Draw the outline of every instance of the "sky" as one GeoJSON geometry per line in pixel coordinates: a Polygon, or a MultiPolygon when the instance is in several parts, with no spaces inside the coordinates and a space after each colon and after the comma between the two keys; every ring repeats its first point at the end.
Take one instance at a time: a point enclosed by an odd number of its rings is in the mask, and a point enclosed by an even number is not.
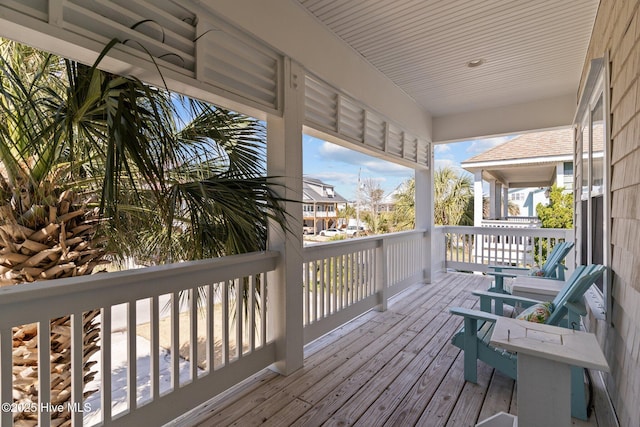
{"type": "Polygon", "coordinates": [[[478,139],[455,143],[447,144],[438,144],[434,145],[435,169],[448,166],[456,168],[460,170],[464,173],[468,173],[460,168],[460,163],[503,143],[513,138],[513,136],[505,136],[501,137],[478,139]]]}
{"type": "MultiPolygon", "coordinates": [[[[379,183],[386,195],[391,193],[401,184],[414,176],[412,169],[360,153],[322,140],[308,135],[304,135],[303,142],[303,173],[308,176],[319,179],[325,183],[333,185],[337,193],[349,200],[355,200],[359,172],[362,180],[371,178],[379,183]]],[[[483,139],[479,139],[444,145],[434,145],[435,168],[450,166],[459,169],[461,162],[509,140],[512,136],[483,139]]]]}
{"type": "Polygon", "coordinates": [[[370,178],[378,182],[387,195],[405,181],[413,177],[413,170],[409,168],[392,163],[312,137],[304,134],[303,141],[303,174],[315,178],[332,185],[337,193],[349,200],[355,200],[359,171],[362,180],[370,178]]]}

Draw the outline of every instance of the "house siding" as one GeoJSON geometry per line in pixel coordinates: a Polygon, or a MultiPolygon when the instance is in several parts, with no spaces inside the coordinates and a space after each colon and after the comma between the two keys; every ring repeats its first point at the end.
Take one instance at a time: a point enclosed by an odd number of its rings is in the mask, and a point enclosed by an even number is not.
{"type": "Polygon", "coordinates": [[[597,334],[610,364],[611,372],[605,379],[621,426],[637,426],[640,418],[640,159],[640,0],[601,0],[583,72],[583,84],[586,77],[591,59],[602,57],[608,51],[610,56],[611,104],[611,148],[612,178],[611,182],[612,252],[611,262],[612,276],[612,303],[611,324],[591,315],[588,328],[597,334]]]}

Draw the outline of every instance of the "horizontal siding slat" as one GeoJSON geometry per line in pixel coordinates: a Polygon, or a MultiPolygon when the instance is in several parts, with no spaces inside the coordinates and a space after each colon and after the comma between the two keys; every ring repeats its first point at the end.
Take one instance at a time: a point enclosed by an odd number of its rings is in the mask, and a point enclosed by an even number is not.
{"type": "Polygon", "coordinates": [[[68,4],[64,10],[64,28],[106,45],[114,37],[123,41],[128,40],[137,41],[140,45],[129,42],[125,46],[137,51],[142,55],[148,57],[147,51],[157,58],[161,58],[176,66],[190,71],[194,70],[195,59],[193,55],[172,47],[116,22],[108,20],[96,13],[68,4]],[[175,59],[171,59],[172,54],[175,59]],[[140,46],[144,46],[145,50],[140,46]]]}
{"type": "Polygon", "coordinates": [[[406,155],[403,148],[404,138],[403,130],[399,126],[390,124],[388,120],[383,116],[366,108],[353,99],[315,77],[307,75],[305,82],[305,119],[308,126],[337,137],[346,141],[365,146],[373,150],[423,166],[428,166],[430,153],[428,142],[413,136],[406,149],[406,155]]]}
{"type": "Polygon", "coordinates": [[[142,16],[146,19],[150,19],[162,23],[163,27],[191,41],[195,39],[195,28],[196,16],[192,13],[185,9],[180,7],[171,7],[173,2],[162,0],[153,0],[153,3],[142,0],[112,0],[109,2],[118,4],[129,10],[142,16]]]}
{"type": "Polygon", "coordinates": [[[224,75],[229,79],[236,81],[247,86],[252,87],[256,90],[264,94],[261,98],[275,99],[276,95],[276,91],[277,85],[275,79],[276,70],[272,70],[271,77],[253,73],[250,67],[243,67],[239,64],[233,64],[235,58],[225,57],[224,59],[220,58],[211,61],[204,65],[204,69],[208,69],[224,75]]]}
{"type": "Polygon", "coordinates": [[[4,0],[3,5],[21,13],[44,22],[48,22],[48,0],[4,0]]]}
{"type": "Polygon", "coordinates": [[[138,3],[132,0],[127,0],[127,6],[123,7],[112,1],[99,0],[95,0],[91,2],[74,0],[70,2],[68,8],[72,4],[79,9],[84,9],[100,15],[106,20],[118,23],[130,28],[136,26],[134,31],[144,34],[149,37],[164,43],[165,45],[174,47],[180,51],[194,51],[193,41],[195,37],[195,28],[177,19],[167,19],[166,15],[163,17],[157,14],[153,14],[146,8],[134,8],[134,6],[138,3]],[[177,32],[170,28],[175,26],[176,21],[187,27],[179,28],[177,32]],[[138,9],[139,13],[135,12],[138,9]]]}
{"type": "Polygon", "coordinates": [[[237,64],[252,68],[255,75],[272,76],[275,72],[275,64],[277,64],[278,58],[275,54],[269,55],[264,52],[249,45],[231,34],[213,28],[212,30],[205,30],[200,38],[207,43],[204,52],[208,60],[216,60],[218,56],[211,54],[212,50],[223,54],[224,58],[234,58],[237,64]]]}

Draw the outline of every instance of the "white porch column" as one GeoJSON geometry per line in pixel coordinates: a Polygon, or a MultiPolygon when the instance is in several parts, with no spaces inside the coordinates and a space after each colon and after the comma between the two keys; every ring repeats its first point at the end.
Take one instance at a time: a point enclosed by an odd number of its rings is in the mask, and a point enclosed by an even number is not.
{"type": "Polygon", "coordinates": [[[303,280],[302,269],[302,224],[301,220],[302,198],[302,129],[304,110],[304,70],[300,65],[286,58],[284,69],[284,117],[269,116],[267,122],[267,172],[269,176],[285,177],[278,181],[284,186],[275,188],[281,196],[289,200],[285,205],[288,213],[288,231],[284,232],[278,225],[271,224],[269,231],[269,249],[278,251],[281,255],[277,269],[268,275],[269,302],[268,309],[268,330],[271,338],[275,340],[276,348],[276,362],[273,369],[286,376],[303,366],[303,290],[301,285],[303,280]]]}
{"type": "Polygon", "coordinates": [[[501,206],[501,185],[498,181],[492,180],[494,181],[490,181],[489,210],[489,219],[496,219],[500,216],[501,206]]]}
{"type": "Polygon", "coordinates": [[[474,226],[478,227],[482,226],[483,212],[483,194],[482,175],[482,171],[477,171],[474,175],[474,226]]]}
{"type": "Polygon", "coordinates": [[[565,187],[565,175],[564,162],[559,162],[556,169],[556,178],[555,182],[556,186],[561,187],[565,187]]]}
{"type": "Polygon", "coordinates": [[[505,219],[509,217],[509,204],[508,195],[509,187],[507,186],[503,186],[502,189],[502,215],[505,219]]]}
{"type": "MultiPolygon", "coordinates": [[[[432,238],[434,228],[433,209],[433,167],[431,167],[427,170],[421,169],[415,169],[415,208],[416,228],[427,230],[424,240],[423,273],[424,283],[431,283],[433,271],[432,266],[432,256],[434,248],[438,247],[432,238]]],[[[433,165],[433,150],[431,146],[431,160],[429,164],[433,165]]],[[[444,256],[444,254],[437,254],[437,256],[444,256]]]]}

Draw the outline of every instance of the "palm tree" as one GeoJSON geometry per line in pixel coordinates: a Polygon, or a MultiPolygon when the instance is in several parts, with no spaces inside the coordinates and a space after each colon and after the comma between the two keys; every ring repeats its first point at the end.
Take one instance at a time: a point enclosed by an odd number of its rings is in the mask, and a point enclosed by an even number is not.
{"type": "MultiPolygon", "coordinates": [[[[520,215],[520,211],[519,206],[512,200],[508,200],[508,212],[509,216],[516,216],[520,215]]],[[[488,196],[483,196],[483,217],[487,219],[490,215],[490,204],[488,196]]]]}
{"type": "MultiPolygon", "coordinates": [[[[280,200],[264,173],[264,129],[258,121],[193,100],[189,100],[134,79],[102,72],[97,67],[109,44],[94,66],[87,66],[4,40],[0,42],[0,272],[0,286],[89,274],[112,254],[117,258],[130,256],[156,263],[224,255],[265,249],[268,220],[273,219],[285,228],[286,220],[280,200]]],[[[14,328],[14,390],[14,399],[37,402],[37,371],[27,368],[32,362],[37,330],[32,324],[14,328]]],[[[65,376],[70,372],[70,344],[66,339],[70,318],[52,319],[52,404],[62,404],[69,400],[65,376]]],[[[85,313],[85,360],[99,348],[96,341],[100,327],[95,313],[85,313]]],[[[28,424],[30,413],[16,413],[15,418],[28,424]]],[[[88,364],[84,368],[86,382],[94,376],[88,364]]],[[[51,418],[66,419],[70,414],[58,413],[51,418]]]]}
{"type": "Polygon", "coordinates": [[[370,177],[365,179],[362,182],[364,203],[369,207],[370,211],[364,214],[364,219],[373,233],[381,233],[386,232],[386,223],[379,213],[379,206],[384,196],[384,191],[379,182],[370,177]]]}
{"type": "Polygon", "coordinates": [[[415,227],[415,179],[411,178],[402,183],[394,197],[395,201],[395,205],[392,218],[394,223],[394,228],[396,231],[409,230],[413,230],[415,227]]]}
{"type": "Polygon", "coordinates": [[[468,176],[457,173],[453,168],[447,167],[435,170],[434,175],[434,223],[438,225],[460,225],[465,213],[467,206],[473,195],[472,184],[471,180],[468,176]]]}

